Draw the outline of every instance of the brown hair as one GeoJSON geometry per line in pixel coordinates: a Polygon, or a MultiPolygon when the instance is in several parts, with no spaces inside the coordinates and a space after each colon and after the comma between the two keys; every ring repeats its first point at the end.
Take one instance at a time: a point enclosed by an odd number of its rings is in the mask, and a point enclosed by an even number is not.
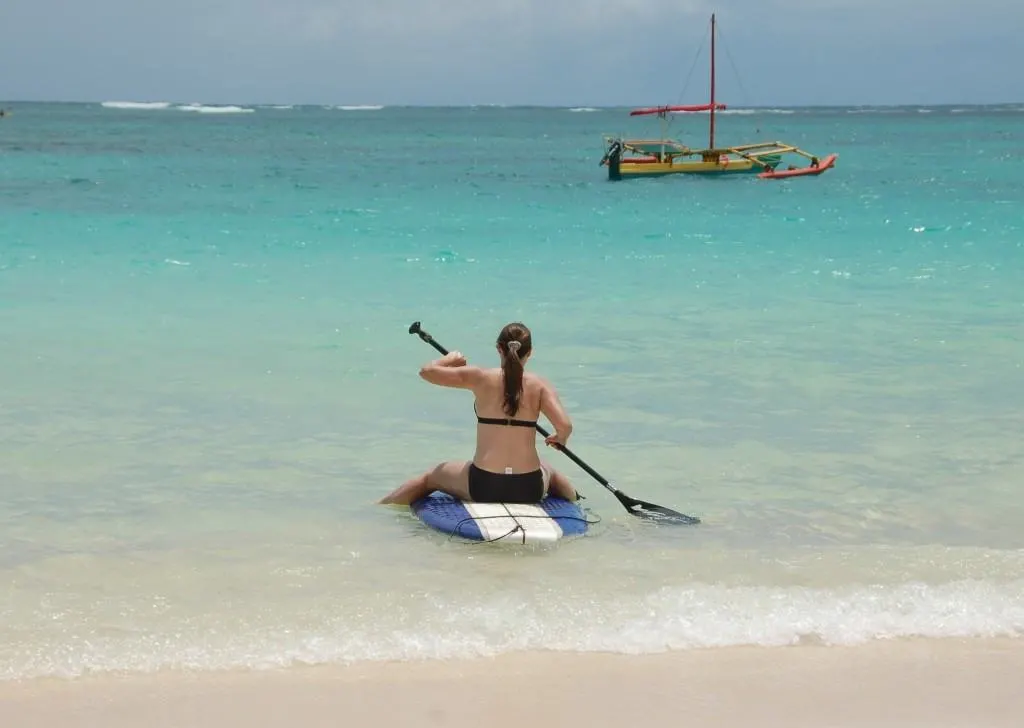
{"type": "Polygon", "coordinates": [[[523,389],[523,362],[532,350],[532,338],[530,330],[523,324],[519,322],[514,322],[506,325],[501,331],[497,339],[497,344],[502,357],[502,369],[504,385],[504,398],[503,409],[509,417],[514,416],[518,410],[523,389]]]}

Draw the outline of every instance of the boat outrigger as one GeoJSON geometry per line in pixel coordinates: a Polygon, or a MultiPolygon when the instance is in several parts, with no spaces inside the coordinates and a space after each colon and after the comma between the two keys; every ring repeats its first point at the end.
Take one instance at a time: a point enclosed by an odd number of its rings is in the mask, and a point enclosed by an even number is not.
{"type": "Polygon", "coordinates": [[[706,104],[678,106],[659,106],[632,110],[630,116],[658,115],[662,122],[662,139],[627,139],[605,136],[606,151],[599,166],[608,166],[608,180],[618,180],[678,174],[731,175],[755,172],[761,179],[776,179],[820,174],[834,166],[837,157],[834,153],[820,158],[795,146],[776,141],[721,147],[715,144],[715,111],[726,110],[726,105],[715,101],[715,50],[716,20],[712,13],[711,22],[710,102],[706,104]],[[709,116],[709,143],[706,149],[696,149],[666,137],[669,114],[707,112],[709,116]],[[783,158],[788,154],[805,158],[809,164],[799,167],[789,165],[780,169],[783,158]]]}

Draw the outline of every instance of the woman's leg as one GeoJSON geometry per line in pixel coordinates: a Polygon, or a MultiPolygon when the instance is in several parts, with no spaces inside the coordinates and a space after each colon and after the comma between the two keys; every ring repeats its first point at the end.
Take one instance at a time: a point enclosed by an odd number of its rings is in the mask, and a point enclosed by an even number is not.
{"type": "Polygon", "coordinates": [[[407,481],[378,502],[382,504],[408,505],[428,495],[435,490],[443,492],[462,500],[469,500],[468,469],[470,463],[463,461],[448,461],[437,465],[434,469],[407,481]]]}
{"type": "Polygon", "coordinates": [[[549,481],[548,488],[548,493],[553,496],[562,498],[571,502],[578,501],[577,493],[568,478],[552,468],[548,463],[542,461],[542,467],[549,481]]]}

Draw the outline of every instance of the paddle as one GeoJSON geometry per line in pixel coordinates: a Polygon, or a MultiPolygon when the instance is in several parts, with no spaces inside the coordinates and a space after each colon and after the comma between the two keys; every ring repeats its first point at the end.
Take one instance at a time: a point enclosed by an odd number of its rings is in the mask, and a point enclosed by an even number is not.
{"type": "MultiPolygon", "coordinates": [[[[613,486],[605,479],[566,447],[558,444],[556,448],[565,454],[615,496],[631,515],[662,523],[690,525],[701,523],[699,518],[683,514],[665,507],[632,498],[613,486]]],[[[409,333],[418,335],[423,341],[429,344],[443,355],[450,353],[442,346],[427,332],[422,329],[420,322],[416,321],[409,328],[409,333]]],[[[542,435],[546,437],[550,434],[538,423],[535,428],[542,435]]]]}

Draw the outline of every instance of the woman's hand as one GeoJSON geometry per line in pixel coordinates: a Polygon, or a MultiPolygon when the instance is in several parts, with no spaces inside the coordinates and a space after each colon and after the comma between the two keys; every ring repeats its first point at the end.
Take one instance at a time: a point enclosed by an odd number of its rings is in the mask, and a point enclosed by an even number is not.
{"type": "Polygon", "coordinates": [[[459,351],[454,351],[447,354],[438,360],[437,361],[437,365],[445,367],[459,367],[466,366],[467,362],[466,358],[459,351]]]}
{"type": "Polygon", "coordinates": [[[561,437],[556,433],[548,435],[545,439],[545,444],[550,447],[554,447],[557,449],[564,447],[565,443],[561,437]]]}

